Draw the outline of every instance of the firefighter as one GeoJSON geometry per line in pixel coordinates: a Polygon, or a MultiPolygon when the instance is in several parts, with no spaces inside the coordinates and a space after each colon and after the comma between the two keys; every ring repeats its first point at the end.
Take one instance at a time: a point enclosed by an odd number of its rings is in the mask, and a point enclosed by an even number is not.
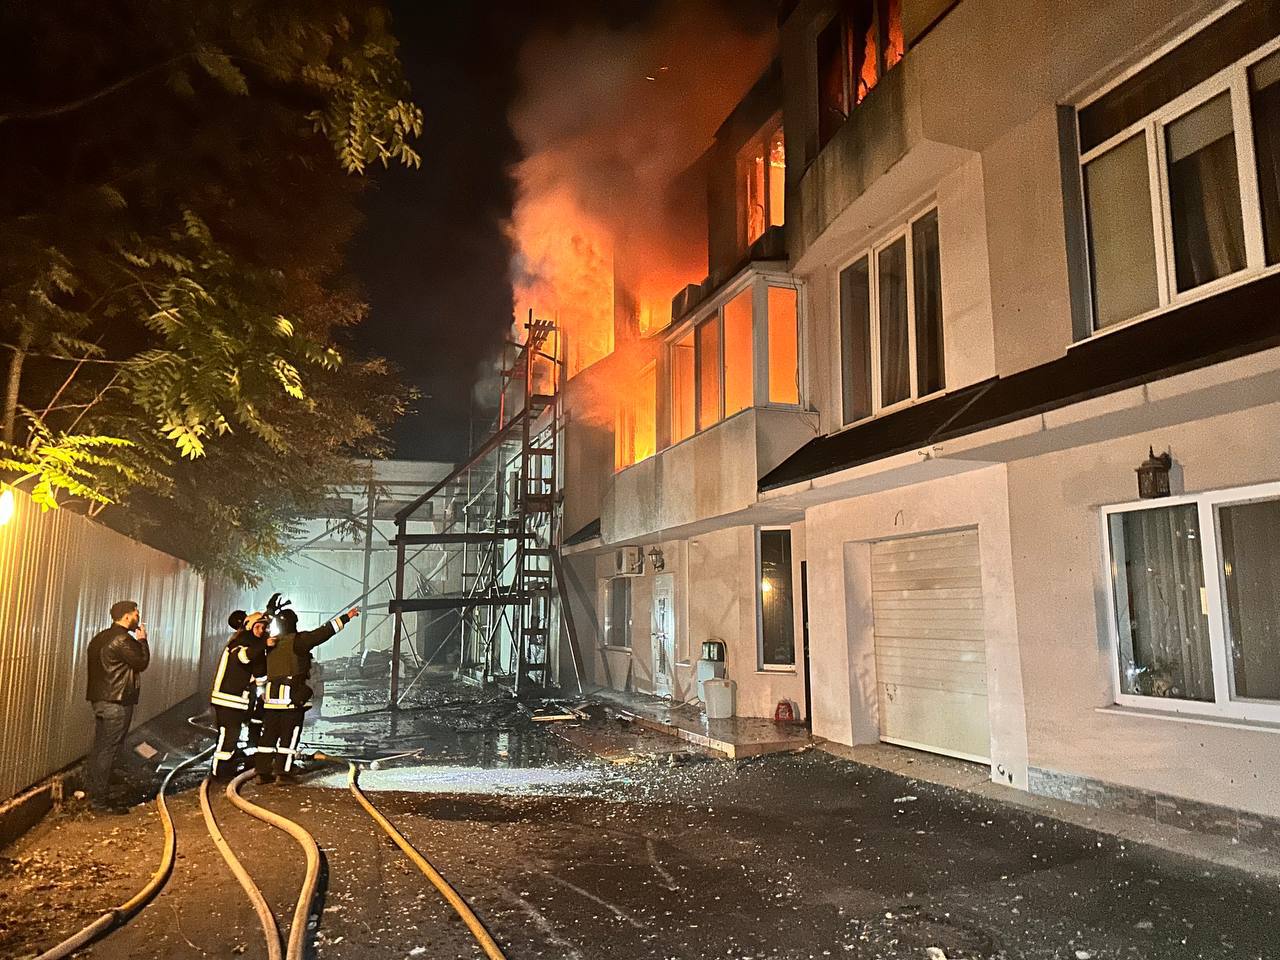
{"type": "Polygon", "coordinates": [[[293,766],[305,713],[310,704],[312,691],[308,684],[312,660],[311,651],[334,635],[359,614],[358,608],[353,608],[316,629],[300,633],[297,629],[297,614],[287,607],[278,613],[279,635],[267,638],[267,686],[263,705],[264,719],[262,734],[255,757],[255,766],[260,783],[271,783],[278,778],[294,781],[293,766]]]}
{"type": "Polygon", "coordinates": [[[236,611],[229,617],[228,622],[235,632],[228,641],[218,664],[211,693],[211,700],[219,732],[212,763],[212,776],[225,780],[237,772],[246,755],[254,755],[257,741],[257,725],[252,722],[256,695],[255,679],[266,674],[266,643],[269,621],[265,613],[236,611]],[[248,726],[247,747],[242,751],[238,742],[247,722],[248,726]]]}

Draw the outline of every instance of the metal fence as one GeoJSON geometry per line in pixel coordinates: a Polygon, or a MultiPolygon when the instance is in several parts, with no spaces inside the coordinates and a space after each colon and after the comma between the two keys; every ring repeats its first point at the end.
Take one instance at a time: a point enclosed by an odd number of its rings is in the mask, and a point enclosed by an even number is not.
{"type": "Polygon", "coordinates": [[[7,798],[86,754],[92,738],[93,717],[85,697],[87,645],[94,634],[110,625],[109,607],[119,599],[138,601],[150,636],[151,664],[143,676],[141,698],[135,713],[135,724],[148,720],[197,692],[204,630],[204,581],[188,564],[67,511],[41,512],[25,494],[17,493],[14,518],[0,529],[0,799],[7,798]]]}

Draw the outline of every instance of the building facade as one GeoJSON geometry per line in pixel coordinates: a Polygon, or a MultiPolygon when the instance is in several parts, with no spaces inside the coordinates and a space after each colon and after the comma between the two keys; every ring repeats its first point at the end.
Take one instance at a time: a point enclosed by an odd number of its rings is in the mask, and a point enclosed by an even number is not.
{"type": "Polygon", "coordinates": [[[885,741],[985,763],[996,781],[1052,795],[1122,799],[1280,816],[1280,479],[1280,4],[1269,0],[1009,5],[987,0],[799,0],[780,16],[780,60],[719,133],[708,164],[711,277],[677,299],[676,320],[653,341],[653,455],[611,473],[570,470],[566,483],[566,552],[596,682],[688,700],[702,640],[724,640],[739,715],[771,716],[778,699],[794,701],[818,735],[845,744],[885,741]],[[1137,468],[1169,483],[1168,496],[1140,497],[1137,468]],[[782,207],[775,207],[774,157],[782,155],[782,207]],[[568,521],[580,481],[579,527],[568,521]],[[752,163],[764,153],[763,187],[752,163]]]}

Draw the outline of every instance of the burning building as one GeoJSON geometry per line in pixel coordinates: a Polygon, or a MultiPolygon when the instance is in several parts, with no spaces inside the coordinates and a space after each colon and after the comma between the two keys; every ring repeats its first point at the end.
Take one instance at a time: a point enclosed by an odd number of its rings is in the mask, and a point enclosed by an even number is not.
{"type": "MultiPolygon", "coordinates": [[[[661,169],[668,184],[700,158],[706,188],[705,261],[682,255],[669,279],[678,296],[626,349],[581,370],[566,391],[563,551],[590,676],[596,683],[684,701],[693,698],[703,642],[721,640],[738,716],[767,717],[786,699],[820,736],[842,744],[884,741],[981,763],[996,781],[1043,793],[1176,809],[1200,826],[1278,815],[1273,725],[1280,720],[1280,664],[1273,585],[1280,539],[1280,476],[1271,426],[1280,416],[1275,304],[1280,265],[1280,5],[1273,2],[1045,5],[1019,12],[977,0],[796,0],[782,5],[777,66],[743,61],[741,95],[715,119],[711,144],[661,169]]],[[[631,214],[623,190],[578,201],[585,223],[601,223],[616,263],[624,234],[598,197],[631,214]]],[[[619,343],[619,305],[640,289],[615,265],[611,308],[595,312],[619,343]]],[[[645,231],[642,249],[662,248],[662,233],[645,231]]]]}

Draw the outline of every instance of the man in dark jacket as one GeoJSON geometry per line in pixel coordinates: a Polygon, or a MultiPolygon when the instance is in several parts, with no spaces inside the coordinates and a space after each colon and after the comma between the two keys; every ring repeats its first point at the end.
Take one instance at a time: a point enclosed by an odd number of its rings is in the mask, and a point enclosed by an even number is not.
{"type": "Polygon", "coordinates": [[[267,640],[267,684],[264,702],[264,726],[255,756],[255,766],[259,782],[270,783],[278,777],[293,780],[293,765],[306,709],[310,706],[312,691],[308,683],[312,662],[312,650],[333,636],[360,613],[356,607],[334,618],[319,628],[301,633],[297,632],[297,614],[287,607],[278,614],[281,633],[267,640]]]}
{"type": "Polygon", "coordinates": [[[86,697],[92,704],[95,717],[95,737],[86,763],[85,788],[94,809],[109,808],[106,797],[110,774],[131,724],[134,707],[138,701],[140,685],[139,676],[149,666],[150,654],[145,625],[141,623],[138,605],[135,601],[119,601],[111,607],[112,626],[96,635],[90,642],[88,650],[88,677],[86,697]]]}

